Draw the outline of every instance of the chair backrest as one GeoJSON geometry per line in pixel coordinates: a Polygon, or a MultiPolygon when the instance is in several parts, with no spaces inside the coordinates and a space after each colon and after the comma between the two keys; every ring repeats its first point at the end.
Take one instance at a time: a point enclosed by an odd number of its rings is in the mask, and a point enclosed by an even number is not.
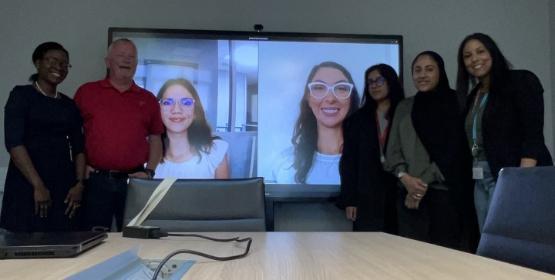
{"type": "MultiPolygon", "coordinates": [[[[211,179],[180,179],[175,182],[164,197],[143,223],[143,225],[159,226],[163,231],[180,231],[184,232],[195,231],[265,231],[265,194],[263,178],[249,178],[247,179],[229,179],[225,180],[211,179]]],[[[153,180],[131,179],[129,183],[124,218],[124,225],[130,222],[144,206],[161,180],[153,180]]]]}
{"type": "Polygon", "coordinates": [[[256,137],[256,131],[247,131],[245,132],[217,132],[216,135],[220,137],[229,144],[228,157],[231,178],[244,178],[251,177],[255,174],[256,162],[256,146],[257,142],[256,137]]]}
{"type": "Polygon", "coordinates": [[[555,273],[555,167],[518,168],[505,168],[501,170],[485,223],[477,253],[480,255],[508,262],[551,273],[555,273]]]}

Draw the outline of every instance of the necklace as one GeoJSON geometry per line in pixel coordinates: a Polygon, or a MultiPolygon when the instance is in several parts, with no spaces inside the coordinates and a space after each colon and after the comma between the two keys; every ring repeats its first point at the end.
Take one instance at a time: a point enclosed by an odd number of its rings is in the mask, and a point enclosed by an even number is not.
{"type": "Polygon", "coordinates": [[[56,99],[58,98],[58,93],[56,90],[54,97],[51,96],[45,93],[41,88],[38,83],[38,82],[35,81],[34,84],[35,86],[41,94],[47,97],[48,97],[56,99]]]}

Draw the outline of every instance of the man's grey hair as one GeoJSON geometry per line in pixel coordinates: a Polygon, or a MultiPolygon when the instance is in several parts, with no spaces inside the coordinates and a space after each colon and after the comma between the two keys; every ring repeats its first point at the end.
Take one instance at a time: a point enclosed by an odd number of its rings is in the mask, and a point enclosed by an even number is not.
{"type": "Polygon", "coordinates": [[[107,51],[107,57],[110,54],[114,46],[121,43],[128,43],[134,46],[135,50],[136,48],[136,47],[133,41],[127,38],[120,38],[110,43],[110,44],[107,51]]]}

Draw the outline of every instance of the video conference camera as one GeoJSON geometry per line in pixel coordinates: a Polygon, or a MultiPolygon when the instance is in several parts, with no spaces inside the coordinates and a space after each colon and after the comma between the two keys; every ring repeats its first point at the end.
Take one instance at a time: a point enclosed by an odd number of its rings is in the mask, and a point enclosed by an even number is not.
{"type": "Polygon", "coordinates": [[[253,27],[256,32],[261,32],[264,28],[265,27],[261,24],[255,24],[253,27]]]}

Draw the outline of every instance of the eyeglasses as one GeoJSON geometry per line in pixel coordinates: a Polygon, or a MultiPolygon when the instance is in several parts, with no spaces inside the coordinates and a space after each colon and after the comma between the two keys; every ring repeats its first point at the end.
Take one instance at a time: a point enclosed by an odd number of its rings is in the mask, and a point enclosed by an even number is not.
{"type": "Polygon", "coordinates": [[[308,88],[311,96],[317,99],[322,99],[327,96],[327,94],[331,91],[334,96],[338,99],[343,100],[349,98],[351,93],[354,86],[353,84],[345,82],[340,82],[333,85],[329,85],[325,83],[321,82],[312,82],[308,84],[308,88]]]}
{"type": "Polygon", "coordinates": [[[385,83],[385,78],[380,76],[373,80],[374,79],[367,79],[368,86],[374,86],[372,85],[379,86],[383,86],[385,83]]]}
{"type": "Polygon", "coordinates": [[[72,65],[64,61],[60,61],[59,59],[51,57],[44,57],[43,60],[47,65],[53,67],[53,66],[57,66],[63,69],[68,69],[72,67],[72,65]]]}
{"type": "MultiPolygon", "coordinates": [[[[169,110],[170,109],[175,105],[177,101],[173,98],[163,98],[165,99],[160,99],[159,103],[161,104],[163,109],[165,110],[169,110]]],[[[195,101],[193,98],[185,97],[178,100],[179,104],[184,108],[188,109],[192,109],[195,103],[195,101]]]]}

